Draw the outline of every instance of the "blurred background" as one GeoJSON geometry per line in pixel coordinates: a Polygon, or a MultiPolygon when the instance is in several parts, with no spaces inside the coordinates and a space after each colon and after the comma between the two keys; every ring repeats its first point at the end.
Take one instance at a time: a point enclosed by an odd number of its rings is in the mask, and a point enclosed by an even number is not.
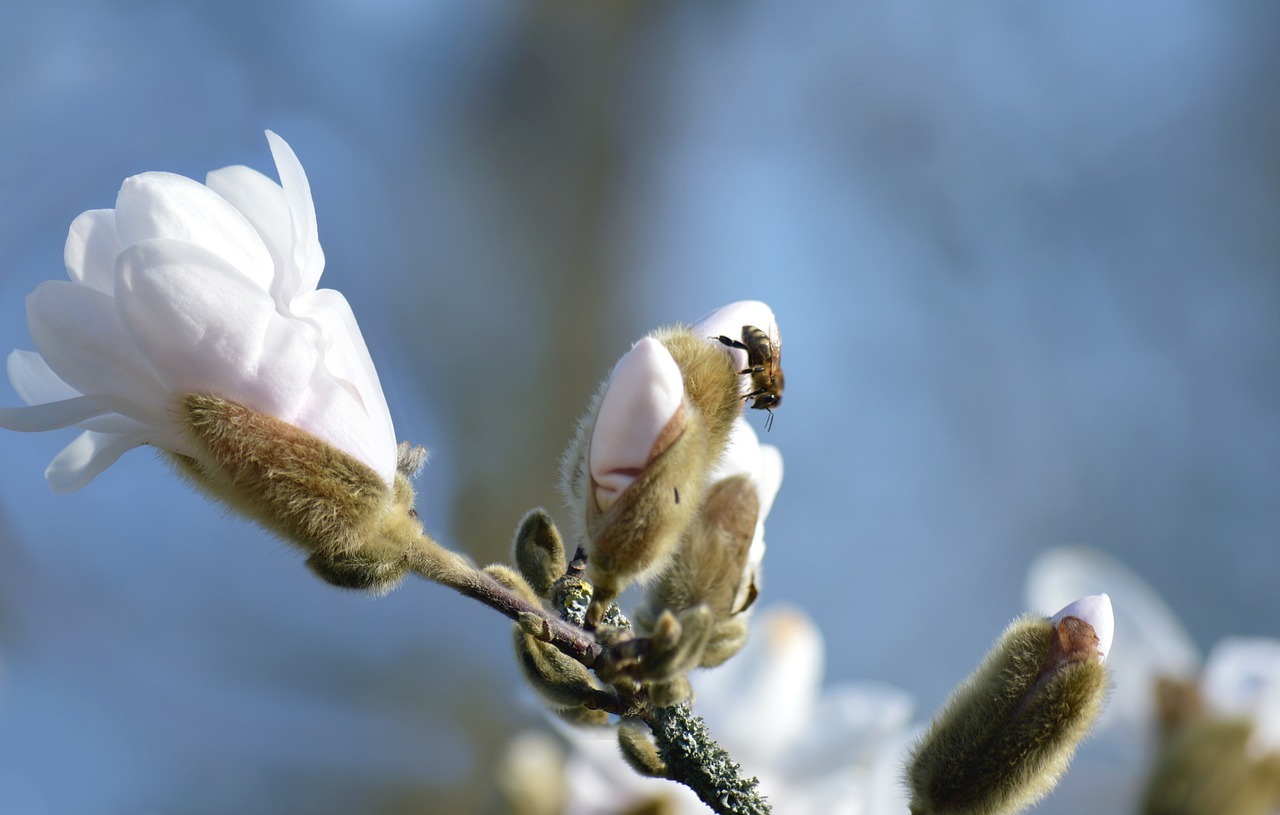
{"type": "MultiPolygon", "coordinates": [[[[123,177],[151,169],[196,176],[231,163],[273,172],[263,128],[287,138],[309,174],[328,263],[322,285],[343,290],[361,321],[401,437],[431,448],[418,508],[434,536],[482,561],[503,558],[516,522],[536,504],[564,518],[554,483],[559,454],[596,383],[638,335],[738,299],[764,299],[774,308],[785,339],[786,399],[766,440],[782,448],[787,475],[770,519],[763,603],[805,607],[826,636],[828,682],[873,678],[909,690],[927,716],[1021,607],[1026,565],[1046,547],[1083,542],[1111,553],[1151,582],[1204,647],[1226,633],[1280,635],[1280,56],[1280,6],[1268,2],[992,3],[963,8],[924,2],[549,2],[545,0],[337,0],[199,3],[6,0],[0,7],[0,349],[29,348],[22,298],[43,279],[61,276],[66,227],[81,210],[111,206],[123,177]]],[[[489,782],[508,737],[541,720],[522,695],[503,618],[435,586],[412,582],[381,600],[342,592],[314,580],[291,549],[187,490],[146,449],[132,452],[81,492],[55,498],[40,473],[73,432],[0,438],[0,814],[501,812],[489,782]]],[[[6,381],[0,404],[20,403],[6,381]]]]}

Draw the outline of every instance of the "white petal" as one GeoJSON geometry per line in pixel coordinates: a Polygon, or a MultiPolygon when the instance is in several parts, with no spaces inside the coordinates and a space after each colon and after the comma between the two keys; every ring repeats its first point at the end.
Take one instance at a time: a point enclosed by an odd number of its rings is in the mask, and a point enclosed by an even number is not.
{"type": "Polygon", "coordinates": [[[150,241],[130,247],[122,256],[117,301],[125,332],[171,393],[208,393],[232,400],[295,425],[367,463],[390,484],[394,477],[396,444],[345,385],[327,372],[321,353],[322,338],[311,322],[279,315],[271,297],[238,274],[220,258],[194,245],[170,241],[150,241]]]}
{"type": "Polygon", "coordinates": [[[758,476],[760,468],[760,443],[757,434],[746,419],[740,416],[734,420],[724,454],[711,473],[710,482],[741,474],[749,476],[754,480],[758,476]]]}
{"type": "Polygon", "coordinates": [[[112,297],[89,287],[62,281],[45,281],[27,297],[28,326],[33,341],[47,365],[65,383],[80,393],[97,397],[117,411],[149,424],[169,423],[169,396],[138,355],[123,331],[116,313],[116,304],[112,297]]]}
{"type": "Polygon", "coordinates": [[[775,445],[761,444],[760,449],[761,466],[757,483],[761,506],[760,514],[762,522],[770,512],[782,482],[784,472],[783,459],[780,451],[775,445]]]}
{"type": "Polygon", "coordinates": [[[271,256],[256,230],[237,209],[216,193],[198,182],[170,173],[149,172],[125,179],[117,198],[116,224],[121,242],[127,246],[154,239],[170,239],[196,245],[218,256],[264,291],[270,290],[275,271],[271,256]]]}
{"type": "Polygon", "coordinates": [[[74,398],[83,395],[59,378],[48,365],[40,354],[30,351],[18,349],[12,351],[7,359],[7,373],[16,392],[30,405],[40,404],[74,398]]]}
{"type": "Polygon", "coordinates": [[[315,331],[307,324],[279,316],[271,296],[242,276],[222,258],[195,245],[169,240],[152,240],[129,247],[121,257],[116,301],[124,330],[170,393],[209,393],[233,400],[290,422],[306,400],[306,388],[320,362],[315,331]]]}
{"type": "Polygon", "coordinates": [[[765,764],[783,756],[812,724],[812,713],[820,692],[824,663],[824,648],[821,635],[812,620],[802,610],[775,606],[758,615],[752,626],[752,636],[741,652],[723,666],[694,678],[700,709],[713,733],[728,743],[750,746],[759,763],[765,764]]]}
{"type": "Polygon", "coordinates": [[[38,432],[61,428],[77,424],[111,411],[94,397],[80,396],[74,398],[26,407],[10,408],[0,408],[0,427],[19,432],[38,432]]]}
{"type": "Polygon", "coordinates": [[[382,432],[382,426],[374,421],[348,390],[318,367],[312,381],[308,385],[303,405],[295,415],[281,417],[362,461],[378,473],[389,486],[394,482],[397,453],[395,439],[387,439],[382,432]]]}
{"type": "Polygon", "coordinates": [[[282,296],[281,290],[286,289],[290,298],[297,286],[297,273],[285,270],[286,265],[292,263],[292,221],[285,193],[278,183],[258,171],[241,165],[227,167],[208,173],[206,184],[240,211],[258,233],[271,255],[275,271],[271,292],[279,307],[287,306],[288,298],[282,296]]]}
{"type": "Polygon", "coordinates": [[[144,443],[142,435],[124,434],[108,434],[86,431],[58,454],[46,469],[45,476],[54,493],[65,494],[78,490],[117,460],[126,451],[144,443]]]}
{"type": "Polygon", "coordinates": [[[330,289],[320,289],[300,296],[292,302],[292,311],[298,318],[310,321],[321,334],[325,370],[333,377],[345,386],[362,406],[370,418],[372,431],[380,443],[396,448],[396,438],[391,418],[379,377],[354,315],[346,299],[340,292],[330,289]]]}
{"type": "Polygon", "coordinates": [[[1207,660],[1201,684],[1205,699],[1216,712],[1224,716],[1250,718],[1256,726],[1255,738],[1260,752],[1280,749],[1280,642],[1269,638],[1251,638],[1231,637],[1223,640],[1214,646],[1207,660]]]}
{"type": "Polygon", "coordinates": [[[1099,551],[1083,547],[1052,549],[1037,557],[1030,568],[1026,588],[1026,608],[1046,614],[1081,596],[1106,592],[1113,600],[1113,611],[1117,627],[1124,633],[1108,654],[1108,669],[1114,681],[1113,691],[1104,712],[1104,723],[1118,719],[1137,727],[1147,727],[1152,711],[1151,692],[1157,678],[1163,676],[1192,680],[1198,672],[1202,658],[1191,637],[1170,609],[1148,585],[1113,558],[1099,551]]]}
{"type": "Polygon", "coordinates": [[[810,778],[821,775],[842,775],[853,769],[869,767],[890,740],[902,733],[909,727],[915,706],[912,697],[904,691],[886,684],[862,683],[838,685],[827,690],[815,707],[810,727],[803,733],[800,740],[782,760],[793,774],[810,778]]]}
{"type": "MultiPolygon", "coordinates": [[[[8,373],[15,390],[29,405],[43,407],[48,404],[81,398],[81,394],[61,380],[38,353],[15,349],[8,358],[8,373]]],[[[109,411],[122,403],[110,398],[92,397],[99,415],[75,419],[66,424],[76,424],[84,429],[107,433],[143,432],[147,426],[137,420],[109,411]]],[[[92,412],[87,407],[84,413],[92,412]]]]}
{"type": "Polygon", "coordinates": [[[116,231],[115,211],[109,208],[85,211],[72,222],[64,248],[64,262],[70,279],[108,294],[114,290],[115,260],[123,248],[116,231]]]}
{"type": "Polygon", "coordinates": [[[1083,597],[1069,604],[1051,617],[1051,622],[1056,624],[1069,615],[1075,617],[1092,626],[1098,639],[1097,649],[1100,661],[1105,662],[1113,641],[1115,623],[1111,600],[1106,593],[1083,597]]]}
{"type": "Polygon", "coordinates": [[[655,338],[643,338],[616,363],[598,411],[590,442],[589,468],[596,485],[596,500],[602,509],[607,508],[635,479],[649,461],[655,444],[682,405],[684,397],[683,379],[677,364],[665,347],[655,338]]]}
{"type": "MultiPolygon", "coordinates": [[[[292,290],[296,295],[315,289],[324,267],[324,256],[319,242],[315,211],[308,180],[300,163],[289,145],[269,129],[266,133],[288,204],[292,223],[292,234],[291,273],[298,274],[292,290]]],[[[288,287],[281,292],[289,292],[288,287]]]]}
{"type": "MultiPolygon", "coordinates": [[[[722,347],[733,357],[735,366],[740,370],[747,368],[747,355],[745,351],[720,344],[717,337],[724,336],[741,342],[743,326],[754,326],[765,331],[776,344],[781,345],[781,338],[773,312],[768,305],[760,301],[749,300],[734,302],[713,311],[699,319],[693,326],[694,335],[707,337],[722,347]]],[[[744,388],[748,383],[744,379],[744,388]]]]}

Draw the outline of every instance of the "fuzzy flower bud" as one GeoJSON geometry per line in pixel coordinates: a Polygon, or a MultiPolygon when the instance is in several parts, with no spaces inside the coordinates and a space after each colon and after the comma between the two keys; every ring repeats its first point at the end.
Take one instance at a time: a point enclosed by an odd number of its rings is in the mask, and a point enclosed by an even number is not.
{"type": "Polygon", "coordinates": [[[577,463],[574,496],[585,521],[589,579],[596,589],[587,621],[597,623],[608,604],[629,582],[663,568],[699,500],[701,473],[706,467],[702,417],[686,403],[682,376],[670,352],[656,339],[643,338],[620,360],[598,401],[581,461],[577,463]]]}
{"type": "Polygon", "coordinates": [[[734,423],[727,450],[711,476],[711,483],[696,521],[692,523],[672,563],[650,590],[646,608],[641,610],[637,620],[646,624],[664,609],[680,610],[706,603],[715,617],[714,631],[700,665],[713,668],[737,652],[747,637],[747,613],[757,594],[764,551],[764,523],[782,480],[782,457],[775,447],[761,444],[753,428],[740,416],[734,423]]]}
{"type": "Polygon", "coordinates": [[[563,485],[572,511],[576,541],[588,554],[588,576],[596,591],[586,619],[592,625],[598,623],[609,604],[631,581],[646,579],[663,571],[701,505],[711,470],[724,454],[733,421],[741,412],[737,371],[723,345],[684,326],[661,329],[641,340],[621,359],[595,398],[562,462],[563,485]]]}
{"type": "Polygon", "coordinates": [[[1036,802],[1051,790],[1065,771],[1076,747],[1099,715],[1108,680],[1102,661],[1110,647],[1114,623],[1109,597],[1101,595],[1075,601],[1051,619],[1023,618],[1012,623],[976,671],[955,691],[915,748],[907,769],[912,815],[1010,815],[1036,802]]]}

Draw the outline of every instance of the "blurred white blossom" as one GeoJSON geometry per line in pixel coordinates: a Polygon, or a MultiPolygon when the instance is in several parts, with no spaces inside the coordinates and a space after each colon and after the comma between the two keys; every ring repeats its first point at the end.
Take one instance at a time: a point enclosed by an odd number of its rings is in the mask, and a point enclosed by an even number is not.
{"type": "MultiPolygon", "coordinates": [[[[752,635],[744,649],[720,668],[694,674],[695,711],[705,719],[713,736],[742,766],[746,776],[756,775],[775,812],[791,815],[907,815],[906,801],[899,782],[902,759],[914,733],[910,726],[914,703],[905,692],[879,684],[846,684],[823,689],[824,642],[814,622],[801,610],[776,606],[762,611],[752,625],[752,635]]],[[[671,782],[640,777],[621,760],[613,730],[561,727],[570,744],[562,776],[569,815],[603,815],[626,812],[646,801],[665,800],[676,812],[702,815],[707,809],[688,788],[671,782]]],[[[543,749],[554,749],[548,740],[543,749]]]]}
{"type": "Polygon", "coordinates": [[[1204,660],[1177,616],[1143,580],[1110,556],[1092,549],[1075,547],[1051,550],[1038,557],[1029,571],[1026,602],[1031,609],[1054,608],[1066,598],[1105,590],[1114,601],[1117,636],[1107,662],[1115,686],[1095,736],[1085,746],[1061,788],[1045,802],[1045,812],[1096,812],[1103,815],[1133,813],[1156,751],[1156,686],[1161,678],[1196,684],[1210,713],[1225,717],[1248,717],[1254,725],[1254,746],[1260,751],[1280,749],[1280,639],[1227,637],[1216,643],[1204,660]]]}
{"type": "Polygon", "coordinates": [[[347,301],[338,291],[316,288],[324,263],[308,181],[293,151],[279,136],[267,132],[281,184],[246,166],[231,166],[209,173],[205,184],[173,174],[150,171],[124,180],[113,209],[88,210],[73,221],[64,250],[68,281],[45,281],[27,299],[28,327],[37,352],[15,350],[6,367],[13,386],[30,407],[0,409],[0,427],[39,432],[74,425],[85,430],[52,461],[45,474],[56,493],[78,490],[130,448],[145,444],[188,455],[194,453],[177,409],[188,392],[216,396],[291,423],[369,465],[390,485],[395,474],[396,446],[392,423],[375,369],[347,301]]]}

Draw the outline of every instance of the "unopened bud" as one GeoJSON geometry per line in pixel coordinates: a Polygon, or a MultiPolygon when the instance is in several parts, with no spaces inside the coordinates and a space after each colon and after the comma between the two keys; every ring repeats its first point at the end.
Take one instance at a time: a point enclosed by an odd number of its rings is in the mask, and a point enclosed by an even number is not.
{"type": "Polygon", "coordinates": [[[659,755],[657,748],[641,723],[624,720],[618,728],[618,738],[620,750],[625,761],[641,776],[656,778],[667,778],[669,770],[659,755]]]}
{"type": "Polygon", "coordinates": [[[586,619],[590,625],[598,624],[607,608],[627,584],[663,569],[698,505],[710,461],[702,416],[686,401],[681,373],[670,353],[655,339],[647,338],[637,343],[620,361],[566,457],[564,471],[567,490],[583,528],[583,544],[588,556],[588,575],[595,591],[586,619]]]}
{"type": "Polygon", "coordinates": [[[554,583],[565,575],[567,567],[564,548],[559,532],[548,514],[543,509],[535,509],[527,513],[516,533],[513,544],[514,559],[523,577],[540,597],[548,597],[554,583]]]}
{"type": "MultiPolygon", "coordinates": [[[[526,612],[519,615],[513,633],[513,644],[525,678],[551,708],[557,712],[578,707],[597,709],[611,697],[595,682],[587,668],[549,643],[546,621],[533,613],[526,612]]],[[[538,598],[534,591],[515,570],[501,564],[492,564],[484,568],[484,572],[531,603],[538,603],[538,598]]]]}
{"type": "Polygon", "coordinates": [[[1052,619],[1022,618],[1009,627],[974,674],[954,692],[914,750],[907,771],[913,815],[1009,815],[1034,803],[1054,788],[1078,745],[1099,715],[1108,683],[1103,658],[1109,647],[1114,623],[1109,599],[1104,595],[1075,602],[1052,619]]]}

